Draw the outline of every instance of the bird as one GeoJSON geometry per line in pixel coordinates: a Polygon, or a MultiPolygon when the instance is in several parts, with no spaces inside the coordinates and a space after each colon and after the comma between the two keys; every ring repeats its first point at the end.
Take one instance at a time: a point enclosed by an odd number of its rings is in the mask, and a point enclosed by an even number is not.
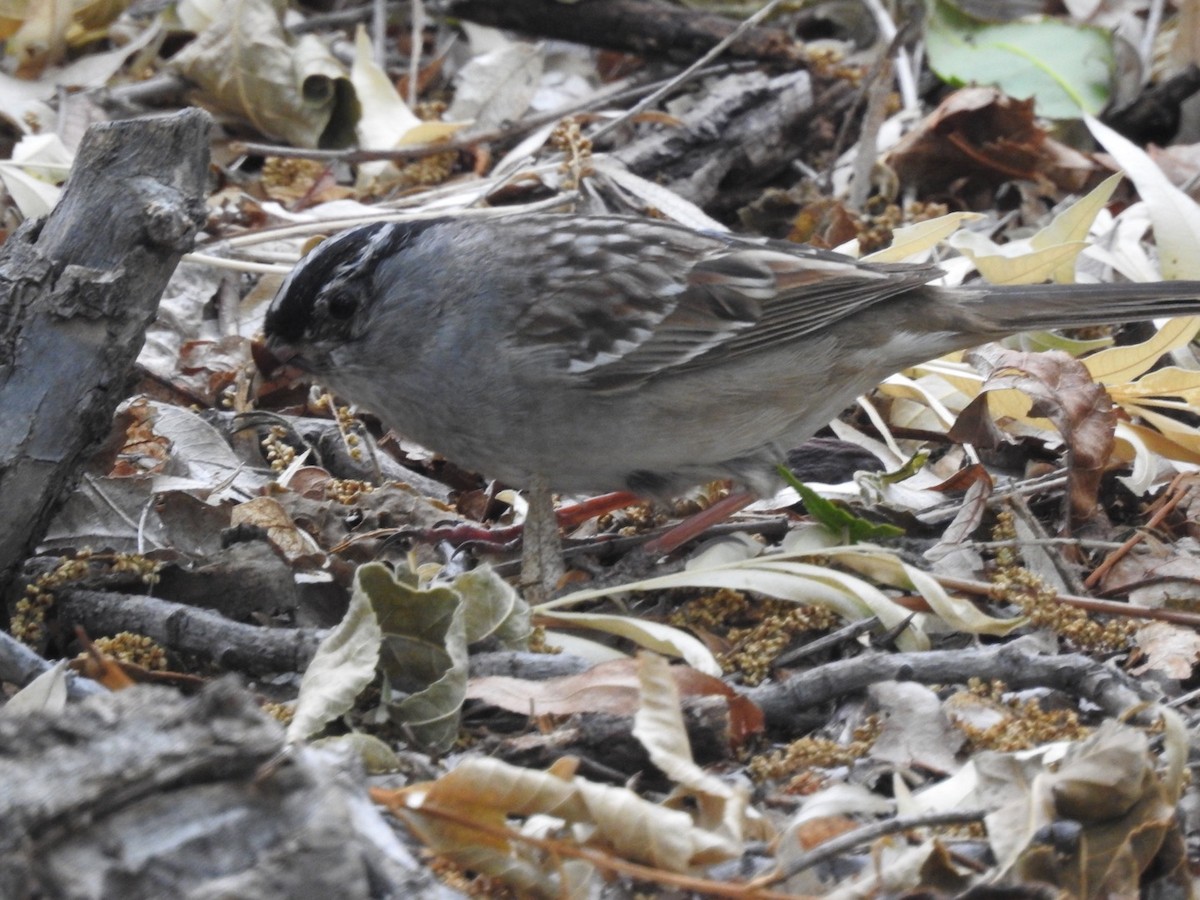
{"type": "MultiPolygon", "coordinates": [[[[648,217],[550,213],[488,217],[445,216],[361,225],[323,241],[293,269],[270,304],[264,323],[267,349],[345,398],[373,412],[389,427],[467,469],[532,492],[526,527],[557,546],[551,492],[627,491],[650,499],[671,496],[699,484],[723,479],[760,496],[777,489],[779,462],[861,395],[893,373],[937,357],[1021,332],[1200,314],[1200,281],[999,286],[979,282],[950,288],[933,284],[944,272],[932,263],[873,263],[794,242],[695,229],[648,217]]],[[[551,563],[532,561],[527,545],[525,565],[549,573],[560,571],[551,563]]],[[[547,574],[524,579],[547,590],[547,574]]]]}

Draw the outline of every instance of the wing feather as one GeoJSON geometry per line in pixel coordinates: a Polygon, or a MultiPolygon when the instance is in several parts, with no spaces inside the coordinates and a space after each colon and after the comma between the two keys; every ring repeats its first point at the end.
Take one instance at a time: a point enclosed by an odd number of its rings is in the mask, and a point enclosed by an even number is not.
{"type": "Polygon", "coordinates": [[[841,319],[936,279],[942,272],[932,265],[864,264],[845,256],[800,245],[715,234],[702,234],[664,223],[618,217],[590,217],[584,234],[548,242],[544,250],[554,257],[547,268],[530,276],[532,297],[517,330],[526,349],[556,356],[565,371],[595,390],[608,392],[634,389],[647,381],[786,344],[824,329],[841,319]]]}

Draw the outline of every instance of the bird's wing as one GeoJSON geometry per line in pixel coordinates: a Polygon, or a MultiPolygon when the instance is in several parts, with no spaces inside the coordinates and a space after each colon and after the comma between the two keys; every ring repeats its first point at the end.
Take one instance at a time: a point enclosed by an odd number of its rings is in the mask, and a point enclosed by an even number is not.
{"type": "Polygon", "coordinates": [[[518,323],[519,342],[531,351],[551,354],[568,376],[595,390],[618,391],[635,388],[651,379],[687,372],[725,359],[782,345],[821,330],[857,311],[936,279],[941,270],[929,265],[865,264],[843,255],[778,241],[756,241],[618,219],[621,231],[595,235],[595,253],[580,255],[578,240],[563,239],[562,259],[536,276],[528,306],[518,323]]]}

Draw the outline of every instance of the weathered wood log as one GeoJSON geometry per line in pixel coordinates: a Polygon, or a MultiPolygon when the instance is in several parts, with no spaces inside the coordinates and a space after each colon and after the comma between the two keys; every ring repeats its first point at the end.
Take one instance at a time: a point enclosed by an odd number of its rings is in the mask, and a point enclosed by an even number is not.
{"type": "MultiPolygon", "coordinates": [[[[655,0],[578,0],[569,4],[556,0],[510,0],[500,3],[489,0],[454,0],[447,14],[487,25],[619,51],[691,61],[727,37],[739,24],[736,20],[655,0]]],[[[758,26],[746,32],[729,47],[728,56],[797,65],[803,63],[802,47],[783,29],[758,26]]]]}
{"type": "Polygon", "coordinates": [[[454,897],[387,827],[366,796],[361,773],[312,748],[296,748],[283,758],[284,733],[232,679],[207,685],[197,698],[183,698],[170,689],[144,686],[97,697],[62,711],[0,717],[0,897],[253,897],[268,900],[301,897],[454,897]]]}
{"type": "Polygon", "coordinates": [[[614,150],[612,155],[634,172],[709,210],[721,205],[724,212],[756,195],[796,158],[802,158],[814,117],[830,114],[831,97],[820,104],[814,104],[812,80],[807,72],[797,71],[771,77],[761,72],[734,73],[707,85],[701,99],[683,115],[678,126],[660,127],[614,150]],[[743,191],[730,192],[731,187],[743,187],[743,191]]]}
{"type": "Polygon", "coordinates": [[[15,570],[35,546],[89,451],[106,436],[116,405],[125,397],[134,362],[168,279],[204,221],[211,119],[198,109],[169,116],[135,119],[93,126],[85,136],[61,201],[45,220],[26,222],[0,249],[0,421],[0,509],[0,594],[8,590],[15,570]]]}

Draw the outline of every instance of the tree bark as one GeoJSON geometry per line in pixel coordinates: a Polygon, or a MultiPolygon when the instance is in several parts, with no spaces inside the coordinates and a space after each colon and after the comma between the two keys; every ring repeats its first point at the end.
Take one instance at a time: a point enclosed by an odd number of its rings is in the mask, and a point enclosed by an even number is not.
{"type": "Polygon", "coordinates": [[[255,699],[229,679],[207,685],[195,699],[165,688],[140,686],[61,709],[0,717],[0,897],[35,897],[206,898],[252,897],[261,900],[299,898],[461,897],[443,886],[369,803],[360,770],[353,758],[297,746],[284,756],[284,731],[258,709],[255,699]]]}
{"type": "Polygon", "coordinates": [[[115,407],[125,396],[132,367],[168,279],[204,221],[211,118],[197,109],[169,116],[135,119],[92,126],[85,136],[63,196],[47,219],[27,222],[0,248],[0,419],[0,509],[0,592],[8,592],[15,570],[36,545],[63,496],[72,488],[79,465],[107,433],[115,407]]]}

